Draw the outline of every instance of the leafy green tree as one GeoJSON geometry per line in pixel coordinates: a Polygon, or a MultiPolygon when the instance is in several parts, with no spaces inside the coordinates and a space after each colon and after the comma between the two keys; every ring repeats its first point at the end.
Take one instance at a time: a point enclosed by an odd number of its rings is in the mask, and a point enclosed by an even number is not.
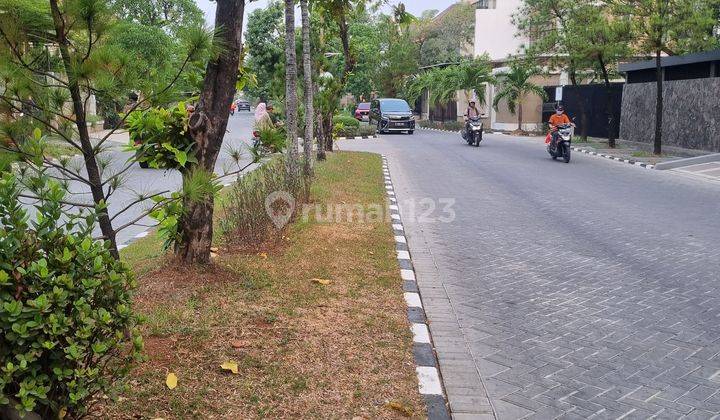
{"type": "Polygon", "coordinates": [[[399,32],[395,23],[388,16],[380,16],[379,32],[384,38],[380,46],[380,51],[384,51],[378,67],[374,76],[378,88],[385,96],[396,96],[402,88],[402,83],[407,76],[414,74],[418,71],[418,62],[419,52],[418,45],[414,43],[409,31],[399,32]]]}
{"type": "MultiPolygon", "coordinates": [[[[109,42],[108,37],[116,21],[106,0],[88,0],[33,2],[26,0],[3,0],[5,9],[0,15],[0,78],[4,81],[0,90],[0,105],[8,118],[0,121],[0,130],[9,144],[6,148],[17,155],[31,171],[40,172],[52,167],[57,173],[57,177],[68,183],[76,183],[90,196],[97,211],[98,223],[104,239],[108,241],[112,255],[118,259],[116,235],[119,230],[128,226],[113,226],[113,220],[132,206],[110,215],[107,204],[111,197],[122,185],[123,177],[132,163],[117,171],[106,170],[109,163],[104,155],[106,142],[118,126],[97,141],[90,138],[88,126],[88,102],[91,96],[120,97],[141,86],[146,97],[133,106],[140,107],[174,92],[174,83],[185,69],[185,65],[193,60],[205,46],[205,33],[197,32],[185,47],[184,58],[167,85],[152,85],[153,78],[139,74],[128,51],[109,42]],[[44,156],[50,137],[59,139],[82,155],[82,169],[67,160],[58,163],[44,156]]],[[[139,197],[136,205],[148,197],[139,197]]]]}
{"type": "Polygon", "coordinates": [[[248,51],[247,68],[256,75],[258,83],[256,87],[248,87],[248,93],[252,96],[267,101],[269,97],[284,97],[284,66],[285,60],[283,47],[285,43],[283,12],[284,14],[283,3],[279,1],[273,1],[265,8],[256,10],[249,14],[246,35],[245,49],[248,51]]]}
{"type": "Polygon", "coordinates": [[[494,109],[497,109],[501,101],[505,100],[511,113],[516,114],[518,119],[518,131],[522,131],[523,113],[522,102],[525,97],[529,95],[536,95],[544,99],[548,97],[542,87],[532,82],[531,78],[542,74],[542,70],[536,65],[529,60],[526,61],[514,61],[510,63],[509,70],[497,75],[498,81],[498,90],[495,95],[493,102],[494,109]]]}
{"type": "Polygon", "coordinates": [[[113,0],[111,6],[117,15],[124,19],[138,23],[145,26],[167,28],[172,34],[177,34],[184,29],[203,26],[204,22],[204,15],[201,9],[197,5],[194,0],[113,0]]]}
{"type": "Polygon", "coordinates": [[[456,99],[457,91],[464,91],[466,95],[470,97],[475,96],[480,103],[486,103],[486,88],[488,84],[494,83],[495,79],[492,74],[492,68],[487,58],[483,57],[474,60],[448,66],[434,68],[408,78],[404,90],[403,96],[412,103],[418,100],[425,91],[429,92],[429,99],[431,103],[444,103],[456,99]]]}
{"type": "Polygon", "coordinates": [[[615,15],[629,18],[632,25],[633,43],[639,53],[651,54],[655,57],[656,67],[656,103],[654,143],[654,153],[659,155],[662,151],[663,100],[663,73],[661,63],[663,53],[672,55],[705,50],[718,46],[718,39],[711,35],[714,27],[718,24],[716,19],[718,4],[717,0],[605,0],[615,15]]]}
{"type": "Polygon", "coordinates": [[[611,86],[611,78],[617,75],[617,62],[631,55],[630,43],[630,25],[628,19],[621,17],[611,17],[608,9],[596,4],[585,3],[576,6],[571,17],[565,24],[567,31],[565,35],[565,43],[569,49],[570,60],[575,63],[579,63],[590,68],[604,84],[606,88],[606,104],[608,131],[608,145],[612,148],[616,147],[616,142],[614,136],[615,128],[619,122],[614,120],[612,109],[611,86]]]}
{"type": "Polygon", "coordinates": [[[458,62],[465,58],[472,56],[475,31],[475,8],[472,4],[462,3],[457,3],[442,15],[429,20],[426,24],[415,22],[419,27],[415,34],[415,38],[420,54],[419,61],[420,66],[425,66],[437,64],[458,62]]]}

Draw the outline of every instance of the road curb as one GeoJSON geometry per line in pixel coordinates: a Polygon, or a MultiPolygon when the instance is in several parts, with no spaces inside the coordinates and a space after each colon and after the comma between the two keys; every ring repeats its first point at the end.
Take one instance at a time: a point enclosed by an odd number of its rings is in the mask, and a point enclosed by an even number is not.
{"type": "Polygon", "coordinates": [[[601,153],[576,147],[571,147],[571,150],[594,156],[600,157],[608,159],[615,161],[629,164],[641,167],[647,169],[653,169],[656,167],[653,165],[631,159],[627,159],[621,158],[606,154],[601,153]]]}
{"type": "Polygon", "coordinates": [[[389,202],[389,209],[395,240],[398,263],[400,267],[400,275],[403,282],[403,295],[408,307],[407,314],[413,336],[413,351],[419,390],[425,401],[427,410],[428,418],[434,420],[450,420],[450,416],[446,395],[444,391],[440,374],[438,358],[436,354],[418,286],[397,201],[386,157],[381,154],[384,183],[389,202]]]}
{"type": "Polygon", "coordinates": [[[379,137],[376,135],[372,135],[374,136],[365,136],[345,137],[338,137],[333,140],[350,140],[369,139],[375,139],[379,137]]]}

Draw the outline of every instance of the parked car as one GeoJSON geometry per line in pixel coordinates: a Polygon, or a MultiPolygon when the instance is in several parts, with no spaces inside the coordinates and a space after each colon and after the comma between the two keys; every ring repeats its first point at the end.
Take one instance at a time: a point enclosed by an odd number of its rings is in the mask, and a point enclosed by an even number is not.
{"type": "Polygon", "coordinates": [[[251,106],[249,101],[243,100],[238,100],[237,103],[237,110],[239,111],[246,110],[244,111],[249,111],[251,110],[251,106]]]}
{"type": "Polygon", "coordinates": [[[380,98],[372,101],[370,111],[370,125],[377,124],[377,133],[405,131],[409,134],[413,134],[415,127],[415,121],[412,110],[405,100],[394,98],[380,98]]]}
{"type": "Polygon", "coordinates": [[[359,103],[355,111],[355,118],[360,121],[369,121],[370,106],[370,102],[361,102],[363,103],[359,103]]]}

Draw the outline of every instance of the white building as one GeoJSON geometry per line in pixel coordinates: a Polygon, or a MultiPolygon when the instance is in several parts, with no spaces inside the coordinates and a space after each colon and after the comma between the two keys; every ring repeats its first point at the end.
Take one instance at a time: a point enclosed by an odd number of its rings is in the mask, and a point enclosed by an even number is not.
{"type": "Polygon", "coordinates": [[[496,62],[506,60],[508,56],[516,54],[527,40],[517,36],[517,28],[513,25],[512,18],[521,6],[522,0],[480,0],[475,3],[476,7],[474,53],[477,58],[484,54],[488,54],[491,61],[496,62]]]}

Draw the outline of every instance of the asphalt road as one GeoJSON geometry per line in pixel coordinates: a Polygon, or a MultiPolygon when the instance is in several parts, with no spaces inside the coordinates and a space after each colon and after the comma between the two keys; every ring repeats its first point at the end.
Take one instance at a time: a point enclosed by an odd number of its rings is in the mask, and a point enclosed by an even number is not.
{"type": "Polygon", "coordinates": [[[387,156],[412,256],[428,256],[430,264],[415,264],[446,391],[454,418],[616,418],[683,417],[710,418],[720,411],[720,183],[644,168],[577,153],[569,164],[551,160],[540,140],[488,134],[479,148],[467,146],[457,134],[419,130],[413,135],[385,135],[376,140],[340,141],[340,149],[376,151],[387,156]],[[444,220],[446,200],[454,200],[452,221],[444,220]]]}
{"type": "MultiPolygon", "coordinates": [[[[139,193],[147,195],[164,191],[175,191],[181,188],[181,178],[178,172],[153,169],[142,169],[136,164],[124,175],[121,188],[114,193],[109,200],[109,209],[111,216],[116,214],[137,199],[139,193]]],[[[253,122],[254,118],[252,112],[237,112],[229,119],[228,130],[216,166],[216,173],[221,174],[236,170],[237,166],[229,155],[232,150],[243,150],[244,156],[241,165],[251,161],[247,147],[250,143],[253,122]]],[[[109,150],[101,155],[110,163],[103,173],[108,174],[116,173],[124,168],[132,154],[123,151],[124,144],[108,141],[109,150]]],[[[118,235],[118,242],[121,246],[146,231],[155,222],[147,216],[136,224],[120,231],[118,235]]],[[[151,203],[147,202],[135,206],[119,215],[113,221],[113,226],[118,227],[135,220],[144,213],[151,203]]],[[[70,190],[77,193],[71,198],[75,201],[90,202],[90,196],[85,186],[77,183],[73,183],[70,190]]],[[[230,178],[226,178],[224,182],[230,182],[230,178]]]]}

